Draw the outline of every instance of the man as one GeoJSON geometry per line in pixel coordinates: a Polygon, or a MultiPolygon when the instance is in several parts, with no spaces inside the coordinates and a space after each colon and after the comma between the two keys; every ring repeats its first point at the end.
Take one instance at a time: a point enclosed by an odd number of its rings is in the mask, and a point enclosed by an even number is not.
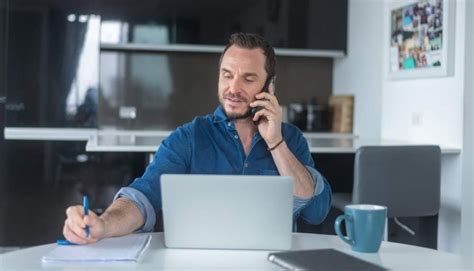
{"type": "Polygon", "coordinates": [[[143,176],[137,179],[128,187],[122,188],[109,208],[99,217],[92,212],[84,217],[82,205],[69,207],[66,212],[67,216],[63,230],[64,236],[70,241],[81,244],[93,243],[103,238],[124,235],[137,231],[152,231],[156,220],[155,215],[161,208],[160,175],[165,173],[214,174],[273,175],[293,176],[294,181],[294,202],[293,211],[295,220],[299,215],[310,224],[319,224],[324,220],[330,207],[331,195],[330,187],[322,175],[314,169],[314,164],[306,141],[299,130],[290,124],[282,123],[282,114],[272,83],[268,87],[268,91],[262,91],[264,87],[275,75],[275,56],[273,48],[259,35],[238,33],[232,35],[220,59],[218,94],[220,105],[213,114],[196,118],[191,122],[176,129],[160,146],[153,161],[147,168],[143,176]],[[86,237],[84,229],[87,224],[90,228],[90,236],[86,237]],[[252,108],[260,108],[257,112],[252,112],[252,108]]]}

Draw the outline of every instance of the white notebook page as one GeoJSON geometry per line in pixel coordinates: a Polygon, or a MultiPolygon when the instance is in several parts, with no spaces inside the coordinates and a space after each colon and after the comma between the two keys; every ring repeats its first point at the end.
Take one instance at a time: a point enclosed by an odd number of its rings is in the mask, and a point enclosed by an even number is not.
{"type": "Polygon", "coordinates": [[[151,239],[151,235],[147,234],[133,234],[125,236],[103,239],[96,243],[87,245],[70,245],[64,246],[58,245],[51,251],[42,258],[42,261],[47,263],[50,262],[137,262],[140,256],[145,250],[151,239]]]}

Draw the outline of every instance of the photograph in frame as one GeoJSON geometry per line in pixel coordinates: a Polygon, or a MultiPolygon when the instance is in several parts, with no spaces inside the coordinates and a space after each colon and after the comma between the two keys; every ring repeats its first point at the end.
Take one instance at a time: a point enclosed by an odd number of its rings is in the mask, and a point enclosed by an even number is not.
{"type": "Polygon", "coordinates": [[[452,74],[454,41],[454,31],[452,30],[454,26],[454,1],[446,0],[418,0],[416,1],[394,1],[394,4],[390,10],[390,56],[389,61],[390,65],[389,70],[391,79],[417,78],[441,76],[448,76],[452,74]]]}

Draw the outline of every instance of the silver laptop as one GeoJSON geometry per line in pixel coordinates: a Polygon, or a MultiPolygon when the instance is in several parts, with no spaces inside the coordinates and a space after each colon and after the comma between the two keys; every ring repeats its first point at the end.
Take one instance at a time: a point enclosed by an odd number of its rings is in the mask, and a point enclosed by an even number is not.
{"type": "Polygon", "coordinates": [[[293,181],[291,177],[271,176],[215,175],[163,174],[161,178],[162,202],[164,226],[165,246],[171,248],[239,249],[287,250],[291,248],[293,192],[293,181]]]}

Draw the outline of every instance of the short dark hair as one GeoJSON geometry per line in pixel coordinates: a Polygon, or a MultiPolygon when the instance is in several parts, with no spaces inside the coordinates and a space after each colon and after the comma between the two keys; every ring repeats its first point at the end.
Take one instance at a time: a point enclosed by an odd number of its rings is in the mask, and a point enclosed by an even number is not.
{"type": "Polygon", "coordinates": [[[219,65],[221,64],[223,56],[230,47],[234,45],[240,48],[249,49],[253,49],[258,48],[262,49],[265,56],[265,70],[270,78],[275,75],[276,71],[276,59],[274,50],[272,46],[261,36],[257,34],[251,33],[235,33],[230,36],[229,41],[221,55],[219,65]]]}

